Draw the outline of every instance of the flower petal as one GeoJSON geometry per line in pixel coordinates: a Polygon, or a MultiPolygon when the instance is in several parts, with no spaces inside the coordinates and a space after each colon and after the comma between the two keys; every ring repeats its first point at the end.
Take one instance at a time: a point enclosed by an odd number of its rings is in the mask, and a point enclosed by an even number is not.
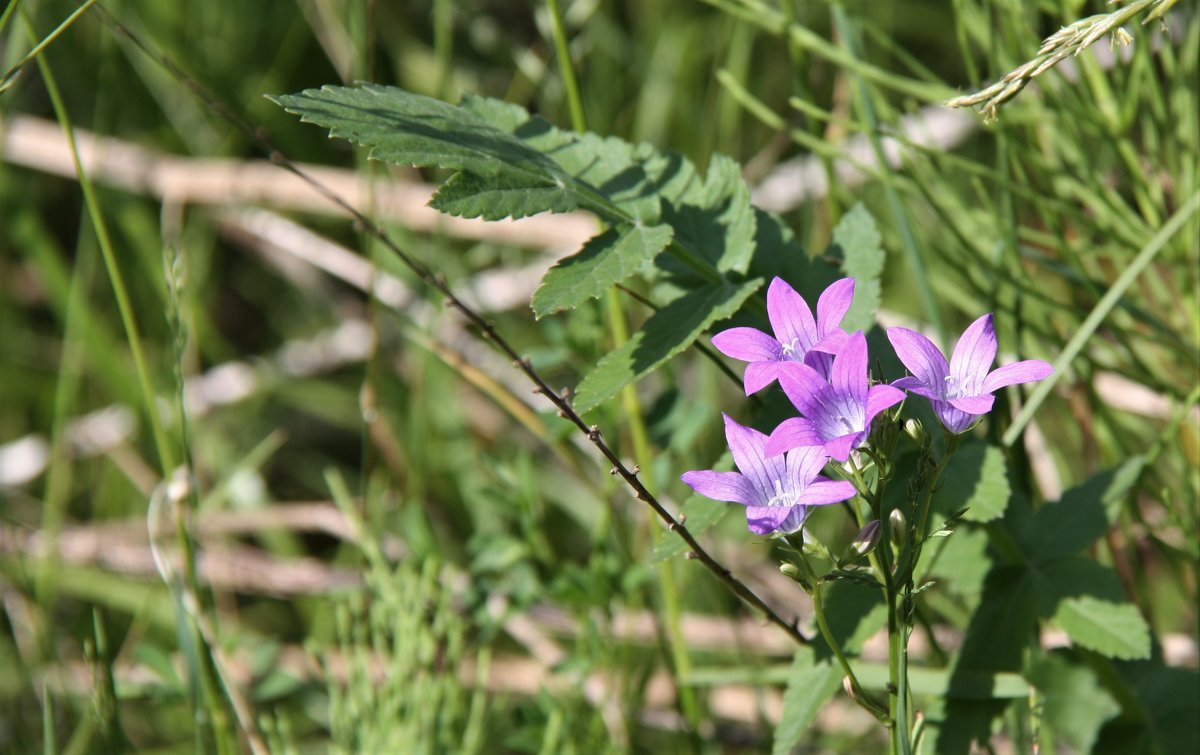
{"type": "Polygon", "coordinates": [[[906,377],[895,381],[891,384],[893,387],[926,397],[932,400],[941,400],[944,396],[944,392],[940,392],[932,389],[925,384],[920,378],[914,377],[906,377]]]}
{"type": "Polygon", "coordinates": [[[681,477],[682,481],[698,493],[714,500],[738,503],[745,505],[752,505],[766,502],[759,500],[758,492],[745,476],[736,472],[720,472],[706,470],[685,472],[681,477]]]}
{"type": "Polygon", "coordinates": [[[752,395],[776,380],[780,362],[774,361],[753,362],[747,366],[744,375],[744,389],[747,396],[752,395]]]}
{"type": "Polygon", "coordinates": [[[819,446],[823,445],[823,440],[817,433],[811,421],[802,417],[787,419],[777,427],[768,438],[765,446],[764,453],[774,456],[784,453],[793,449],[809,446],[819,446]]]}
{"type": "Polygon", "coordinates": [[[849,481],[837,481],[822,479],[811,483],[797,501],[807,506],[824,505],[840,502],[852,498],[857,492],[849,481]]]}
{"type": "Polygon", "coordinates": [[[937,417],[948,430],[956,434],[960,434],[971,428],[978,419],[979,415],[969,414],[958,409],[949,403],[944,401],[931,400],[932,409],[937,417]]]}
{"type": "Polygon", "coordinates": [[[984,392],[982,386],[997,353],[997,341],[994,330],[992,315],[989,313],[980,317],[967,328],[957,343],[950,361],[950,374],[957,382],[959,395],[977,395],[984,392]]]}
{"type": "MultiPolygon", "coordinates": [[[[944,394],[946,377],[949,373],[949,367],[943,354],[928,338],[918,332],[899,327],[894,327],[887,330],[887,336],[900,360],[920,383],[940,396],[944,394]]],[[[893,384],[907,390],[913,390],[913,385],[900,385],[900,380],[893,384]]]]}
{"type": "Polygon", "coordinates": [[[811,445],[794,449],[786,453],[786,467],[790,489],[798,491],[803,490],[811,481],[817,477],[827,461],[827,456],[819,445],[811,445]]]}
{"type": "Polygon", "coordinates": [[[824,411],[823,407],[828,400],[831,389],[825,378],[812,368],[805,364],[793,362],[782,362],[777,367],[780,384],[788,398],[801,413],[807,417],[814,418],[824,411]]]}
{"type": "Polygon", "coordinates": [[[904,399],[905,395],[903,391],[891,385],[882,384],[871,387],[867,393],[865,409],[865,415],[866,429],[869,429],[870,423],[877,414],[897,404],[904,399]]]}
{"type": "Polygon", "coordinates": [[[810,511],[807,507],[798,505],[790,507],[788,515],[777,527],[777,531],[783,534],[791,534],[797,532],[801,529],[808,516],[810,511]]]}
{"type": "Polygon", "coordinates": [[[968,414],[977,415],[985,414],[991,411],[995,398],[990,394],[985,394],[976,396],[966,396],[952,399],[948,402],[957,409],[968,414]]]}
{"type": "Polygon", "coordinates": [[[866,433],[861,431],[836,437],[825,442],[823,447],[826,453],[833,459],[839,462],[845,462],[849,457],[850,451],[858,445],[866,437],[866,433]]]}
{"type": "Polygon", "coordinates": [[[781,278],[776,277],[771,282],[767,295],[767,304],[768,316],[776,337],[782,345],[797,345],[800,351],[805,352],[818,340],[816,324],[808,304],[794,289],[781,278]]]}
{"type": "Polygon", "coordinates": [[[810,348],[809,353],[816,351],[831,355],[837,355],[845,345],[849,338],[849,334],[840,328],[836,328],[828,332],[810,348]]]}
{"type": "Polygon", "coordinates": [[[740,425],[727,415],[723,415],[727,440],[735,465],[754,487],[764,504],[774,493],[774,481],[783,478],[785,469],[782,458],[778,462],[765,458],[764,449],[767,437],[753,428],[740,425]]]}
{"type": "Polygon", "coordinates": [[[991,393],[1005,386],[1042,380],[1053,372],[1053,367],[1049,363],[1039,360],[1025,360],[1001,366],[987,375],[983,382],[983,392],[991,393]]]}
{"type": "Polygon", "coordinates": [[[782,523],[786,521],[794,508],[803,508],[799,507],[776,506],[772,507],[758,506],[749,506],[746,510],[747,525],[750,531],[760,535],[770,534],[778,529],[782,523]]]}
{"type": "Polygon", "coordinates": [[[865,403],[867,391],[867,347],[865,337],[862,331],[857,331],[849,337],[845,345],[834,359],[830,380],[834,393],[850,398],[853,403],[861,406],[865,403]]]}
{"type": "Polygon", "coordinates": [[[747,327],[736,327],[721,332],[713,336],[712,343],[720,352],[732,358],[752,362],[781,359],[782,349],[778,341],[770,336],[756,329],[747,327]]]}
{"type": "Polygon", "coordinates": [[[851,278],[846,278],[835,282],[825,289],[819,299],[817,307],[817,326],[818,334],[823,336],[837,329],[851,305],[855,288],[855,280],[851,278]]]}

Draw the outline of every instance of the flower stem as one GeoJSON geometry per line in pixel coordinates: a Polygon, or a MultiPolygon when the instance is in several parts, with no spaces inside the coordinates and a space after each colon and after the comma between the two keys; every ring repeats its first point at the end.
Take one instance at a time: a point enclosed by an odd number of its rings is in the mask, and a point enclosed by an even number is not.
{"type": "Polygon", "coordinates": [[[812,586],[812,596],[814,609],[820,633],[841,666],[849,685],[848,693],[854,701],[877,719],[886,727],[891,728],[894,723],[887,713],[868,696],[861,686],[849,662],[835,638],[827,622],[821,592],[821,580],[816,577],[802,549],[797,548],[798,560],[806,581],[812,586]]]}

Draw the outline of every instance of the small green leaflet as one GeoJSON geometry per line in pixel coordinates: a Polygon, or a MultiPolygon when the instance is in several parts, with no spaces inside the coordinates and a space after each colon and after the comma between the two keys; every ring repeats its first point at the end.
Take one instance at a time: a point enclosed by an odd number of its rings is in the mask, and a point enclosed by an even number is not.
{"type": "Polygon", "coordinates": [[[688,347],[715,322],[730,317],[754,291],[762,286],[761,278],[742,283],[713,283],[687,293],[656,312],[630,340],[601,359],[595,368],[585,376],[576,391],[574,402],[576,410],[582,413],[589,411],[617,393],[626,385],[639,379],[688,347]]]}
{"type": "Polygon", "coordinates": [[[614,285],[628,277],[666,248],[673,236],[670,226],[660,225],[653,226],[623,225],[611,228],[588,241],[580,252],[561,260],[547,272],[533,298],[531,304],[537,318],[559,311],[576,307],[586,301],[601,296],[614,285]]]}
{"type": "Polygon", "coordinates": [[[880,289],[886,254],[882,246],[882,239],[873,217],[863,204],[858,203],[842,217],[832,234],[833,244],[841,249],[843,260],[842,270],[845,275],[856,279],[853,303],[842,322],[842,328],[849,332],[857,330],[869,330],[875,321],[875,316],[880,304],[880,289]]]}

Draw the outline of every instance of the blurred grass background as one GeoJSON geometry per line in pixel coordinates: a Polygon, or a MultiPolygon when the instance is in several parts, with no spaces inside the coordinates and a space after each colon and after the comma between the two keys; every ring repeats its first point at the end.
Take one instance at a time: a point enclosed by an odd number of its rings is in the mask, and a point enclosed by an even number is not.
{"type": "MultiPolygon", "coordinates": [[[[265,747],[273,751],[463,751],[758,750],[768,748],[779,689],[734,683],[700,670],[784,662],[791,648],[751,620],[716,582],[681,558],[655,563],[656,523],[504,364],[356,229],[276,172],[221,115],[92,9],[75,19],[0,96],[0,752],[91,752],[128,746],[145,753],[265,747]],[[138,149],[95,165],[91,207],[72,168],[66,126],[138,149]],[[173,566],[173,511],[185,509],[198,552],[195,575],[173,566]],[[194,465],[195,486],[160,486],[186,458],[194,465]],[[216,677],[241,693],[233,706],[212,697],[216,677]],[[128,291],[124,320],[113,285],[128,291]]],[[[1199,24],[1194,3],[1177,5],[1160,25],[1129,25],[1130,47],[1098,45],[1041,76],[990,123],[939,103],[987,84],[1034,55],[1045,35],[1107,6],[1097,2],[984,0],[805,3],[576,0],[563,8],[590,129],[679,152],[703,167],[715,151],[741,160],[760,204],[783,214],[811,255],[824,251],[839,217],[861,200],[879,221],[889,259],[883,291],[885,316],[945,334],[992,310],[1009,355],[1055,359],[1155,235],[1200,189],[1199,24]]],[[[564,127],[570,123],[544,5],[485,1],[387,3],[322,0],[186,3],[105,0],[103,9],[300,161],[352,170],[343,179],[413,253],[477,300],[555,385],[571,386],[611,345],[600,307],[534,323],[525,303],[540,270],[571,249],[570,218],[503,237],[495,229],[414,221],[414,200],[387,192],[440,177],[384,169],[281,112],[261,95],[366,79],[452,100],[467,90],[516,102],[564,127]]],[[[1045,499],[1139,452],[1153,459],[1096,559],[1113,565],[1160,637],[1183,641],[1179,663],[1195,665],[1200,435],[1197,418],[1200,224],[1192,214],[1105,315],[1037,415],[1028,450],[1045,499]]],[[[640,387],[654,458],[640,462],[666,501],[683,501],[680,471],[708,467],[721,441],[718,407],[737,406],[738,391],[691,354],[640,387]]],[[[803,616],[803,602],[733,515],[710,535],[723,559],[777,605],[803,616]]],[[[5,3],[0,69],[8,70],[80,6],[69,1],[5,3]]],[[[834,706],[804,746],[808,753],[872,749],[877,734],[849,708],[834,706]]],[[[617,402],[594,417],[625,456],[634,453],[617,402]]],[[[939,621],[961,630],[950,604],[939,621]]],[[[627,298],[629,318],[647,312],[627,298]]]]}

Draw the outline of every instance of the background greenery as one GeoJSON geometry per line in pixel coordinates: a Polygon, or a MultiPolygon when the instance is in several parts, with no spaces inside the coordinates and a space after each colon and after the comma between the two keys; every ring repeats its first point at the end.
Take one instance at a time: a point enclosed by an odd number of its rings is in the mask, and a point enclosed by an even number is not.
{"type": "MultiPolygon", "coordinates": [[[[0,93],[0,445],[0,592],[0,751],[231,750],[260,743],[274,751],[393,750],[556,752],[770,750],[792,649],[693,563],[529,387],[369,238],[339,216],[282,198],[283,171],[259,200],[199,196],[201,171],[265,158],[225,115],[265,129],[291,159],[358,170],[396,185],[445,177],[383,167],[284,112],[262,96],[366,79],[453,101],[467,91],[515,102],[567,129],[571,123],[544,5],[500,2],[377,3],[330,0],[174,3],[106,0],[74,20],[0,93]],[[79,179],[51,174],[16,133],[42,118],[193,160],[161,186],[95,173],[90,202],[79,179]],[[301,249],[328,263],[335,253],[278,222],[289,218],[405,283],[412,295],[375,298],[299,259],[301,249]],[[170,566],[177,509],[199,548],[198,575],[170,566]],[[199,485],[180,497],[158,482],[188,457],[199,485]],[[224,677],[239,699],[221,702],[215,678],[224,677]],[[142,46],[161,51],[178,69],[165,71],[142,46]],[[198,99],[182,72],[213,94],[198,99]],[[124,318],[114,288],[128,292],[124,318]]],[[[1193,214],[1145,266],[1143,250],[1198,190],[1200,24],[1194,3],[1177,3],[1163,25],[1127,25],[1135,41],[1113,59],[1104,42],[1039,78],[986,125],[975,117],[904,133],[903,117],[989,83],[1036,54],[1044,36],[1106,6],[1082,2],[759,3],[754,0],[565,3],[563,7],[589,130],[681,153],[703,169],[717,152],[733,157],[813,256],[826,251],[838,222],[860,201],[873,213],[887,257],[881,292],[885,316],[947,334],[994,310],[1004,351],[1054,361],[1080,331],[1088,335],[1035,418],[1034,444],[1009,473],[1029,477],[1046,500],[1136,456],[1148,462],[1086,558],[1112,567],[1168,652],[1144,666],[1108,666],[1082,652],[1051,651],[1027,669],[995,739],[997,747],[1128,752],[1130,710],[1152,708],[1171,746],[1194,696],[1200,439],[1197,417],[1200,223],[1193,214]],[[782,166],[806,158],[829,190],[768,191],[782,166]],[[902,166],[875,162],[890,135],[912,143],[902,166]],[[1139,274],[1118,300],[1104,299],[1131,266],[1139,274]]],[[[613,344],[612,324],[600,304],[535,321],[527,306],[529,272],[572,250],[544,226],[513,243],[489,227],[411,228],[381,204],[379,214],[404,247],[460,290],[517,292],[487,314],[555,385],[573,386],[613,344]]],[[[639,404],[612,400],[588,416],[676,510],[686,498],[679,473],[712,465],[721,445],[719,409],[742,406],[738,388],[694,350],[640,385],[639,404]]],[[[918,655],[935,672],[969,629],[986,568],[983,525],[955,534],[964,555],[927,600],[934,644],[918,655]]],[[[770,548],[748,536],[736,511],[705,535],[725,562],[786,613],[807,616],[807,598],[774,571],[770,548]]],[[[9,70],[78,8],[76,2],[7,2],[0,69],[9,70]]],[[[801,738],[802,752],[870,751],[880,741],[870,722],[839,700],[801,738]]],[[[836,544],[852,535],[816,519],[817,533],[836,544]]],[[[650,311],[624,297],[624,316],[637,323],[650,311]]],[[[130,175],[155,175],[149,164],[117,159],[130,175]]],[[[37,137],[71,155],[56,126],[37,137]]],[[[725,507],[690,503],[691,522],[725,507]]]]}

